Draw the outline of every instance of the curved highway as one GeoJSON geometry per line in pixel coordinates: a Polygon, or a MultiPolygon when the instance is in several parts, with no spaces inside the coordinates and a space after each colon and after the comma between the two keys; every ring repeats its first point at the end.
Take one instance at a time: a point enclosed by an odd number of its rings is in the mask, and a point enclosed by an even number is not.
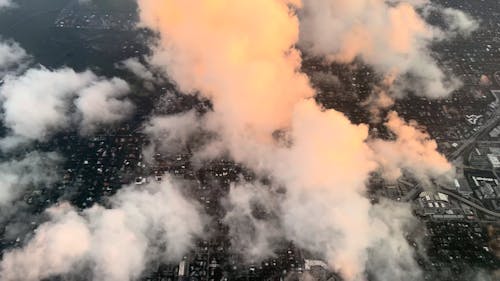
{"type": "Polygon", "coordinates": [[[481,206],[457,194],[440,187],[439,189],[438,187],[438,192],[445,194],[457,200],[486,214],[497,218],[500,218],[500,213],[492,211],[481,206]]]}

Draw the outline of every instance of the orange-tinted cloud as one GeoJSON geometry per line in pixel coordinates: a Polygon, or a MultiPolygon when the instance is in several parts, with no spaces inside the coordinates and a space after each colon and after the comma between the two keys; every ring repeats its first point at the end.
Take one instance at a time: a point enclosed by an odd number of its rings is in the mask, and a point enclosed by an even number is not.
{"type": "MultiPolygon", "coordinates": [[[[324,110],[310,98],[314,93],[305,74],[300,72],[301,59],[299,51],[294,48],[299,36],[299,20],[289,5],[301,3],[282,0],[215,1],[175,0],[160,1],[139,0],[142,23],[160,32],[160,40],[150,60],[153,64],[165,67],[167,73],[185,93],[198,91],[213,101],[213,111],[206,114],[203,121],[204,129],[210,130],[220,137],[202,153],[213,155],[222,151],[228,152],[232,158],[256,171],[270,177],[274,183],[287,188],[287,192],[281,203],[280,217],[284,235],[301,246],[324,256],[332,268],[338,271],[348,280],[363,280],[369,249],[388,239],[404,239],[401,226],[390,226],[390,221],[372,214],[372,204],[364,194],[368,175],[379,167],[378,155],[368,143],[368,125],[353,125],[346,116],[336,110],[324,110]],[[273,134],[278,130],[283,133],[285,141],[277,141],[273,134]]],[[[247,199],[235,200],[239,193],[232,189],[231,203],[242,201],[241,206],[232,208],[231,218],[249,215],[247,199]]],[[[402,53],[411,45],[410,38],[402,37],[392,43],[402,53]]],[[[336,8],[349,11],[364,8],[359,1],[336,8]]],[[[392,17],[394,21],[400,21],[409,11],[404,5],[392,17]]],[[[271,235],[255,235],[260,246],[267,244],[262,240],[281,232],[273,228],[271,235]]],[[[407,31],[396,29],[384,32],[396,36],[407,31]]],[[[257,257],[263,247],[254,247],[251,257],[257,257]]],[[[354,35],[352,40],[361,42],[367,36],[354,35]]],[[[401,254],[411,260],[411,249],[401,254]]],[[[266,227],[256,226],[257,230],[266,231],[266,227]]],[[[353,22],[344,18],[347,25],[353,22]]]]}
{"type": "Polygon", "coordinates": [[[448,176],[452,174],[453,170],[451,165],[444,156],[437,151],[437,145],[436,141],[431,139],[429,135],[416,128],[416,123],[412,122],[408,123],[401,119],[396,112],[390,112],[388,116],[388,120],[385,124],[387,128],[395,134],[395,141],[390,141],[376,140],[371,143],[372,147],[377,154],[377,161],[379,161],[384,175],[387,179],[395,180],[401,176],[402,170],[406,169],[412,173],[421,180],[428,183],[431,178],[435,178],[443,176],[448,176]]]}

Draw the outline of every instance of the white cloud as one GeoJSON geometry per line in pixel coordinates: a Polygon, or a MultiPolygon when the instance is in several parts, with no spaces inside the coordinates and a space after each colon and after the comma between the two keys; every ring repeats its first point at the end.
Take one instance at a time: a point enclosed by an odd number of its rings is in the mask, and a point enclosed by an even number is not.
{"type": "MultiPolygon", "coordinates": [[[[29,56],[26,52],[17,42],[10,40],[3,40],[0,36],[0,79],[2,79],[7,73],[12,72],[16,72],[23,68],[29,60],[29,56]]],[[[0,1],[0,8],[1,6],[1,0],[0,1]]]]}
{"type": "Polygon", "coordinates": [[[4,148],[15,145],[16,140],[27,142],[33,140],[47,140],[53,133],[70,128],[75,124],[80,127],[82,133],[89,133],[95,130],[97,124],[111,124],[124,119],[131,113],[133,107],[129,100],[121,98],[129,92],[128,83],[117,78],[109,80],[97,76],[90,71],[76,72],[69,68],[51,70],[42,67],[30,69],[20,76],[6,75],[4,84],[0,88],[0,100],[2,104],[4,123],[10,131],[10,135],[4,142],[4,148]],[[71,106],[71,102],[75,99],[76,112],[71,106]],[[75,120],[75,114],[80,116],[79,120],[75,120]]]}
{"type": "Polygon", "coordinates": [[[429,1],[393,1],[389,3],[383,0],[362,0],[358,1],[336,0],[305,0],[303,8],[300,12],[300,27],[301,31],[300,44],[307,52],[339,62],[350,62],[359,57],[366,63],[373,66],[382,75],[397,74],[396,86],[392,89],[398,97],[408,90],[416,90],[414,94],[434,98],[438,98],[446,96],[462,85],[459,81],[439,67],[429,47],[431,42],[448,38],[458,33],[468,34],[478,26],[474,20],[460,11],[449,9],[442,10],[450,29],[445,30],[429,25],[416,9],[422,7],[431,7],[429,1]]]}
{"type": "MultiPolygon", "coordinates": [[[[252,243],[247,249],[255,259],[270,252],[263,250],[275,236],[282,233],[299,246],[326,259],[331,268],[341,273],[345,281],[364,280],[370,253],[379,243],[388,249],[384,259],[399,260],[396,243],[404,243],[398,221],[393,222],[385,217],[391,212],[380,214],[366,196],[366,185],[371,173],[380,168],[379,155],[368,143],[368,125],[354,124],[341,112],[323,109],[310,98],[314,93],[306,76],[300,72],[301,60],[298,50],[294,48],[299,37],[299,21],[291,7],[300,1],[274,0],[200,2],[195,0],[167,1],[139,0],[142,24],[155,29],[160,35],[159,45],[155,47],[151,62],[164,68],[183,92],[198,91],[213,102],[213,110],[202,117],[203,128],[217,134],[216,141],[209,144],[201,157],[207,157],[227,152],[235,161],[248,167],[258,175],[268,177],[274,185],[286,188],[285,194],[279,200],[275,211],[279,218],[276,230],[249,216],[254,201],[267,201],[251,188],[231,190],[226,221],[231,224],[234,239],[252,243]],[[390,243],[395,236],[399,240],[390,243]]],[[[310,24],[315,28],[323,28],[315,40],[325,39],[322,44],[315,47],[329,51],[336,46],[349,61],[362,52],[375,63],[380,63],[384,71],[393,71],[393,65],[407,70],[415,67],[413,59],[424,65],[431,56],[421,57],[419,42],[432,39],[427,26],[410,4],[402,4],[389,9],[383,1],[311,1],[305,3],[306,11],[312,12],[310,24]],[[356,29],[352,36],[338,37],[329,28],[337,28],[341,33],[356,29]],[[396,52],[384,58],[387,48],[393,48],[396,52]],[[374,30],[363,34],[364,23],[374,30]],[[354,50],[347,47],[352,43],[360,43],[354,50]],[[364,48],[371,43],[375,44],[371,52],[364,48]],[[373,21],[364,20],[373,15],[373,21]],[[424,40],[416,42],[415,36],[424,40]]],[[[440,90],[442,77],[430,71],[433,76],[427,86],[440,90]]],[[[404,263],[409,266],[417,266],[411,259],[411,248],[406,245],[404,263]]],[[[387,269],[398,275],[402,268],[396,267],[387,269]]],[[[433,148],[424,137],[424,145],[433,148]]],[[[305,24],[301,15],[300,24],[305,24]]]]}
{"type": "Polygon", "coordinates": [[[408,243],[406,239],[406,235],[412,232],[414,227],[422,227],[414,216],[410,205],[386,200],[382,200],[381,202],[373,206],[370,212],[371,217],[378,220],[373,226],[373,234],[377,239],[370,248],[367,266],[377,280],[390,281],[398,281],[402,280],[411,281],[417,281],[422,280],[422,271],[414,258],[414,250],[408,243]]]}
{"type": "Polygon", "coordinates": [[[186,199],[172,182],[167,180],[162,183],[151,183],[137,190],[135,186],[125,187],[110,199],[112,208],[108,209],[98,206],[78,212],[66,203],[50,208],[47,212],[51,218],[36,229],[33,237],[25,246],[4,253],[0,266],[0,276],[2,280],[9,281],[21,280],[28,281],[36,281],[52,276],[78,272],[84,268],[90,268],[94,280],[103,281],[117,281],[136,280],[153,257],[166,261],[178,261],[191,246],[194,238],[201,235],[203,230],[203,220],[196,205],[186,199]]]}
{"type": "Polygon", "coordinates": [[[450,8],[443,8],[442,13],[450,31],[458,33],[467,36],[471,33],[479,28],[479,24],[476,20],[472,18],[467,14],[462,11],[450,8]]]}
{"type": "Polygon", "coordinates": [[[0,0],[0,12],[3,9],[13,7],[14,5],[15,4],[11,1],[13,0],[0,0]]]}
{"type": "Polygon", "coordinates": [[[153,81],[155,81],[155,77],[153,73],[143,64],[140,62],[138,58],[130,58],[121,62],[116,66],[119,68],[124,69],[129,71],[138,77],[144,80],[153,81]]]}
{"type": "Polygon", "coordinates": [[[143,131],[148,136],[155,151],[160,152],[165,152],[174,153],[186,149],[187,144],[193,135],[201,132],[201,120],[194,109],[190,111],[174,115],[164,116],[157,116],[148,121],[143,131]]]}
{"type": "Polygon", "coordinates": [[[0,89],[0,97],[2,101],[4,120],[6,126],[12,130],[13,135],[21,136],[31,140],[40,139],[46,139],[52,132],[64,129],[70,126],[71,117],[68,113],[69,109],[68,104],[78,91],[84,88],[98,78],[90,71],[78,73],[71,69],[67,68],[51,71],[45,68],[39,69],[30,69],[26,73],[19,77],[13,76],[6,76],[4,85],[0,89]]]}
{"type": "Polygon", "coordinates": [[[78,92],[78,97],[74,102],[78,111],[82,118],[80,124],[80,131],[83,135],[92,133],[101,125],[113,124],[125,119],[134,111],[134,106],[129,100],[123,98],[130,92],[130,88],[125,81],[117,78],[113,78],[109,80],[102,80],[95,82],[87,87],[78,92]]]}
{"type": "Polygon", "coordinates": [[[388,129],[395,134],[395,140],[391,141],[375,140],[370,142],[370,145],[377,154],[376,160],[380,163],[383,175],[386,179],[394,181],[402,175],[402,171],[405,170],[411,173],[417,178],[423,182],[429,184],[431,179],[435,179],[441,177],[450,177],[454,172],[451,165],[444,156],[438,152],[436,141],[432,140],[429,135],[416,128],[417,123],[413,122],[407,123],[398,116],[396,112],[390,112],[388,116],[388,120],[385,124],[388,129]]]}

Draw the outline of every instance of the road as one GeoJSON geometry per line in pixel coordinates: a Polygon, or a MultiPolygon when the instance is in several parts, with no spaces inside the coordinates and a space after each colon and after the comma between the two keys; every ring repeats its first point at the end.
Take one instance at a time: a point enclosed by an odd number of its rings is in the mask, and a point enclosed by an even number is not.
{"type": "Polygon", "coordinates": [[[462,153],[475,143],[477,139],[485,133],[487,133],[493,129],[497,124],[500,120],[500,108],[495,112],[495,116],[491,119],[485,124],[472,136],[468,139],[452,153],[448,155],[449,161],[453,161],[460,157],[462,153]]]}
{"type": "Polygon", "coordinates": [[[417,185],[403,197],[402,196],[401,201],[405,202],[409,202],[413,200],[418,197],[419,194],[425,190],[419,185],[417,185]]]}
{"type": "Polygon", "coordinates": [[[481,206],[459,195],[455,193],[445,189],[446,188],[439,187],[438,190],[439,192],[447,195],[457,200],[486,214],[497,218],[500,218],[500,213],[492,211],[481,206]]]}
{"type": "MultiPolygon", "coordinates": [[[[447,156],[450,161],[455,161],[466,151],[474,144],[476,143],[479,138],[488,133],[497,125],[500,120],[500,107],[498,107],[494,113],[494,117],[490,119],[484,124],[481,127],[475,134],[468,139],[453,152],[447,156]]],[[[438,191],[447,195],[469,206],[486,214],[496,218],[500,218],[500,213],[492,211],[465,198],[459,195],[440,186],[438,186],[438,191]]],[[[500,98],[496,95],[494,95],[498,103],[500,98]]],[[[496,171],[494,171],[494,172],[496,176],[496,171]]],[[[459,166],[464,166],[463,164],[459,166]]]]}
{"type": "MultiPolygon", "coordinates": [[[[468,139],[453,152],[447,156],[451,162],[455,160],[460,157],[462,153],[468,149],[472,145],[476,142],[479,137],[492,130],[497,124],[500,120],[500,105],[493,114],[494,117],[490,119],[484,124],[481,127],[481,128],[468,139]]],[[[500,103],[500,98],[497,94],[493,94],[497,103],[500,103]]]]}

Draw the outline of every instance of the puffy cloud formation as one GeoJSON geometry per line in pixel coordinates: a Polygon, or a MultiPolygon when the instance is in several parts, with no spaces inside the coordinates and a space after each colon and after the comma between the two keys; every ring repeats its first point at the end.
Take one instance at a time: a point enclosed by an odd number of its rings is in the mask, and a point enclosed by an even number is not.
{"type": "Polygon", "coordinates": [[[55,153],[47,153],[31,152],[18,159],[13,159],[0,163],[0,207],[8,206],[8,204],[19,198],[27,188],[42,188],[50,186],[60,179],[56,166],[61,161],[61,157],[55,153]]]}
{"type": "Polygon", "coordinates": [[[450,8],[445,8],[441,11],[450,30],[459,34],[467,36],[474,31],[479,28],[478,22],[462,11],[450,8]]]}
{"type": "Polygon", "coordinates": [[[395,141],[389,141],[375,140],[370,144],[377,154],[377,160],[381,165],[384,177],[391,180],[395,180],[401,176],[402,170],[407,170],[423,182],[429,183],[430,179],[439,177],[452,175],[453,171],[451,164],[446,159],[443,155],[437,152],[437,145],[436,141],[432,140],[429,135],[416,128],[416,124],[413,122],[407,123],[399,117],[396,112],[390,112],[388,116],[388,120],[385,124],[388,129],[395,134],[395,141]]]}
{"type": "Polygon", "coordinates": [[[339,193],[345,193],[349,191],[360,192],[364,189],[364,182],[370,172],[376,168],[376,163],[371,160],[375,157],[365,141],[368,137],[368,125],[353,125],[346,116],[335,110],[323,110],[312,100],[307,100],[295,105],[290,131],[291,146],[281,148],[267,159],[270,165],[267,169],[274,171],[273,175],[293,189],[320,190],[330,190],[339,189],[339,193]]]}
{"type": "MultiPolygon", "coordinates": [[[[236,1],[224,0],[216,1],[168,0],[160,2],[149,0],[138,0],[142,23],[158,31],[161,37],[150,61],[167,69],[168,74],[184,92],[199,91],[213,102],[213,111],[205,115],[203,121],[204,129],[211,130],[220,137],[200,153],[207,155],[228,152],[236,161],[241,162],[259,174],[268,176],[275,186],[286,186],[286,193],[277,205],[268,203],[267,195],[258,184],[245,184],[232,188],[228,200],[228,213],[224,220],[230,224],[232,235],[238,240],[256,243],[250,247],[240,247],[251,253],[252,257],[268,256],[270,252],[266,248],[280,233],[301,246],[324,257],[332,268],[338,271],[348,280],[364,280],[367,262],[374,248],[383,247],[391,250],[377,252],[380,258],[397,260],[404,254],[403,262],[385,272],[394,271],[395,277],[406,266],[417,266],[412,262],[411,249],[408,245],[405,252],[398,252],[396,243],[404,242],[402,222],[390,219],[390,207],[374,206],[364,194],[369,174],[380,167],[378,151],[373,149],[368,138],[368,125],[353,125],[346,116],[334,110],[324,110],[310,98],[314,94],[306,76],[299,71],[301,63],[299,52],[293,47],[297,43],[299,31],[298,20],[292,7],[300,7],[300,1],[270,0],[236,1]],[[253,214],[255,204],[268,213],[277,215],[281,229],[270,228],[253,214]],[[391,243],[395,236],[398,242],[391,243]]],[[[410,6],[405,5],[387,14],[394,22],[403,24],[409,15],[415,18],[410,31],[426,35],[425,25],[410,6]]],[[[396,47],[404,51],[413,40],[402,38],[400,42],[393,42],[396,47]]],[[[401,26],[388,33],[406,33],[405,27],[401,26]]],[[[435,165],[432,160],[423,164],[435,165]]],[[[166,128],[173,127],[166,121],[166,128]]]]}
{"type": "Polygon", "coordinates": [[[36,281],[53,276],[77,272],[90,268],[94,280],[113,281],[136,280],[147,266],[150,258],[155,257],[165,261],[179,260],[189,248],[194,237],[201,234],[203,229],[203,221],[194,204],[186,199],[171,181],[150,184],[138,190],[132,186],[126,187],[110,199],[112,208],[106,209],[98,205],[79,213],[69,205],[64,203],[46,210],[51,219],[36,228],[33,238],[24,247],[6,252],[0,264],[0,276],[2,280],[9,281],[21,280],[36,281]]]}
{"type": "MultiPolygon", "coordinates": [[[[2,40],[0,37],[0,80],[9,72],[14,72],[21,68],[25,65],[29,58],[27,53],[17,42],[10,40],[2,40]]],[[[0,0],[0,2],[0,8],[2,5],[0,0]]]]}
{"type": "Polygon", "coordinates": [[[32,140],[46,140],[52,133],[68,128],[76,123],[81,129],[81,133],[91,133],[100,124],[112,124],[125,118],[131,113],[133,106],[127,99],[122,97],[130,91],[126,82],[117,78],[109,80],[98,77],[90,71],[78,73],[68,68],[63,68],[52,71],[42,67],[30,69],[20,76],[9,75],[5,77],[5,82],[0,88],[0,100],[2,104],[4,123],[10,130],[11,136],[2,142],[4,147],[21,140],[27,141],[32,140]],[[71,105],[74,100],[76,111],[73,110],[71,105]]]}
{"type": "Polygon", "coordinates": [[[231,121],[224,128],[228,138],[244,138],[238,134],[247,130],[268,140],[275,129],[286,126],[290,120],[290,107],[299,100],[313,95],[306,76],[298,71],[301,62],[299,52],[292,47],[298,39],[298,21],[287,6],[291,1],[280,0],[232,1],[165,1],[139,0],[140,12],[143,24],[160,30],[162,34],[161,41],[152,59],[153,64],[167,66],[168,74],[178,85],[181,91],[188,93],[198,91],[212,99],[217,122],[231,121]],[[242,103],[246,106],[234,106],[242,103]]]}
{"type": "Polygon", "coordinates": [[[40,226],[37,230],[34,239],[27,244],[24,248],[5,253],[4,257],[1,264],[1,275],[3,280],[40,280],[48,277],[56,273],[66,272],[73,268],[75,264],[85,253],[89,247],[90,232],[86,225],[84,218],[80,217],[76,212],[65,205],[60,208],[54,208],[47,210],[53,220],[40,226]]]}
{"type": "Polygon", "coordinates": [[[84,88],[95,80],[96,76],[89,71],[81,73],[77,73],[71,69],[66,68],[59,70],[53,71],[43,68],[38,69],[30,69],[23,75],[19,77],[13,76],[6,76],[4,85],[0,89],[0,95],[4,112],[4,121],[7,127],[11,129],[14,135],[18,135],[31,139],[44,139],[54,130],[58,130],[63,129],[69,126],[71,117],[67,112],[69,110],[67,106],[70,102],[72,97],[80,90],[84,88]]]}
{"type": "Polygon", "coordinates": [[[88,134],[93,132],[97,129],[99,125],[106,124],[114,124],[124,119],[132,113],[134,109],[134,105],[128,100],[122,98],[130,92],[130,88],[126,82],[118,78],[113,78],[109,80],[103,80],[97,81],[80,91],[74,103],[81,116],[80,129],[82,134],[88,134]]]}
{"type": "Polygon", "coordinates": [[[332,268],[342,273],[346,280],[362,280],[366,259],[366,251],[374,239],[371,235],[369,211],[371,207],[369,200],[362,195],[365,188],[365,182],[370,172],[376,168],[376,163],[371,159],[373,155],[365,141],[368,136],[368,127],[363,125],[355,126],[341,113],[334,111],[322,111],[311,101],[300,104],[295,111],[291,131],[292,147],[282,150],[276,158],[270,160],[274,170],[273,175],[288,187],[283,209],[283,223],[288,237],[306,249],[322,254],[332,268]]]}
{"type": "Polygon", "coordinates": [[[350,62],[359,57],[366,63],[373,66],[383,75],[390,73],[395,73],[399,76],[393,89],[396,94],[400,95],[407,90],[412,90],[415,94],[433,98],[437,98],[446,96],[461,85],[460,81],[441,70],[432,56],[429,45],[432,41],[445,39],[457,33],[468,34],[477,27],[477,23],[462,12],[452,9],[444,9],[442,13],[448,26],[446,31],[427,24],[425,20],[415,9],[423,7],[442,10],[436,6],[432,6],[428,1],[409,1],[359,0],[355,1],[339,0],[304,0],[303,8],[300,13],[301,45],[307,52],[333,60],[341,62],[350,62]]]}

